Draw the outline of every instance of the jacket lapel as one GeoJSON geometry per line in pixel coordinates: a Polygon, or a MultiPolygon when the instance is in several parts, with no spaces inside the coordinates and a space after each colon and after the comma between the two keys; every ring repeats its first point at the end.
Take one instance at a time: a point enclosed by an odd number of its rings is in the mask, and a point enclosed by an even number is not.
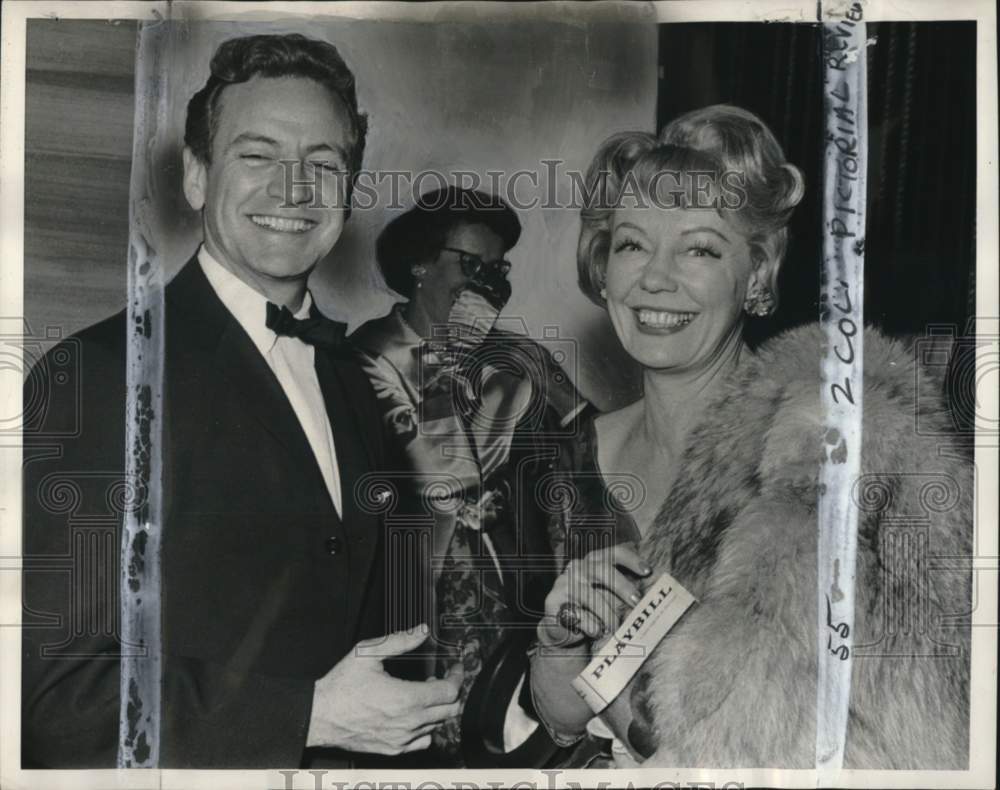
{"type": "Polygon", "coordinates": [[[343,510],[342,522],[348,541],[350,551],[347,619],[347,633],[354,634],[369,586],[368,582],[372,564],[381,545],[382,527],[380,516],[358,505],[366,498],[361,491],[366,473],[380,468],[381,455],[375,442],[380,435],[378,417],[374,413],[370,385],[354,362],[317,348],[315,357],[317,373],[332,428],[342,490],[343,510]]]}
{"type": "Polygon", "coordinates": [[[233,321],[224,334],[218,348],[217,359],[220,371],[217,396],[232,401],[235,396],[240,402],[240,406],[256,423],[247,429],[265,431],[271,438],[286,449],[295,462],[308,490],[317,492],[315,505],[323,504],[320,510],[333,510],[332,502],[313,450],[299,421],[279,381],[258,350],[237,322],[233,321]]]}
{"type": "Polygon", "coordinates": [[[302,507],[336,513],[311,446],[279,381],[246,332],[218,298],[195,258],[189,262],[168,288],[168,303],[176,321],[174,331],[179,339],[168,352],[184,373],[174,377],[188,387],[200,387],[201,391],[181,400],[182,403],[202,403],[203,419],[193,421],[204,429],[212,430],[205,418],[215,403],[246,417],[245,430],[264,433],[288,452],[303,477],[301,490],[316,492],[311,503],[302,503],[302,507]],[[195,375],[197,369],[208,370],[207,374],[195,375]]]}

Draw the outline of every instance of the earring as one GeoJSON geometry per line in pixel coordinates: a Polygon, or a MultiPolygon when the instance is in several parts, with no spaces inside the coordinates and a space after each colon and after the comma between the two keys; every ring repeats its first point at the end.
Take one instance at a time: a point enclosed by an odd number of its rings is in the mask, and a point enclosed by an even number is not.
{"type": "Polygon", "coordinates": [[[422,283],[421,279],[426,272],[426,267],[420,265],[412,267],[411,272],[416,280],[416,288],[422,288],[422,283]]]}
{"type": "Polygon", "coordinates": [[[602,299],[606,301],[607,299],[607,289],[604,287],[602,287],[599,292],[602,299]]]}
{"type": "Polygon", "coordinates": [[[774,312],[775,306],[775,300],[773,292],[765,285],[760,282],[755,280],[749,287],[743,306],[744,311],[749,315],[756,317],[765,317],[774,312]]]}

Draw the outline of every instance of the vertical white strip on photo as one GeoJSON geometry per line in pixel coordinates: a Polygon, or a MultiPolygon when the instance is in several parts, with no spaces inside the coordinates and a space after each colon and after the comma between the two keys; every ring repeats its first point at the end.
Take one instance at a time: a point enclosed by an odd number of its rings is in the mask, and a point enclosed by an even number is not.
{"type": "Polygon", "coordinates": [[[125,509],[121,548],[120,599],[122,644],[118,768],[156,768],[160,756],[161,664],[160,556],[162,521],[162,462],[164,323],[163,270],[154,242],[153,191],[157,130],[166,128],[169,22],[161,21],[140,26],[135,71],[135,115],[130,193],[130,232],[127,271],[127,325],[126,476],[130,497],[125,509]]]}
{"type": "Polygon", "coordinates": [[[820,473],[818,512],[818,667],[816,735],[816,766],[823,786],[823,774],[843,768],[851,683],[854,616],[854,589],[858,514],[850,495],[861,468],[863,361],[863,294],[867,141],[866,83],[866,30],[863,2],[847,2],[822,6],[825,138],[824,147],[823,262],[821,297],[821,319],[826,341],[821,366],[825,451],[820,473]]]}

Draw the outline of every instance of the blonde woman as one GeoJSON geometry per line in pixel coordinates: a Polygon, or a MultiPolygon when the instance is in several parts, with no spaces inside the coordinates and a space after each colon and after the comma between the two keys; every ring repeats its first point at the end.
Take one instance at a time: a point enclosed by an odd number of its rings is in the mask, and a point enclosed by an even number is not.
{"type": "MultiPolygon", "coordinates": [[[[823,443],[838,440],[826,430],[820,405],[822,334],[816,325],[788,331],[751,354],[742,340],[746,320],[763,320],[776,309],[790,215],[804,193],[803,179],[760,118],[739,108],[719,104],[690,113],[669,124],[659,135],[625,132],[604,142],[590,167],[589,182],[602,199],[584,211],[578,259],[581,288],[605,309],[624,348],[643,368],[644,395],[629,407],[597,417],[578,454],[579,501],[558,519],[557,529],[569,546],[597,512],[612,516],[618,545],[581,556],[568,551],[566,568],[548,595],[530,670],[535,709],[558,742],[568,746],[581,738],[592,714],[569,685],[590,659],[595,642],[615,628],[649,581],[667,570],[698,599],[615,704],[632,723],[619,736],[651,765],[808,768],[814,764],[817,649],[816,501],[823,443]],[[614,493],[622,481],[639,481],[624,498],[614,493]]],[[[856,497],[860,509],[854,670],[845,765],[857,768],[960,768],[968,759],[968,629],[961,617],[972,608],[966,571],[926,570],[926,557],[892,554],[893,530],[919,523],[928,556],[967,556],[971,545],[971,477],[968,463],[937,453],[939,439],[916,434],[916,410],[939,437],[949,430],[939,391],[922,377],[911,350],[869,329],[865,336],[864,446],[856,497]],[[929,614],[922,634],[892,618],[919,603],[929,614]],[[940,497],[929,503],[927,490],[936,484],[940,497]]]]}

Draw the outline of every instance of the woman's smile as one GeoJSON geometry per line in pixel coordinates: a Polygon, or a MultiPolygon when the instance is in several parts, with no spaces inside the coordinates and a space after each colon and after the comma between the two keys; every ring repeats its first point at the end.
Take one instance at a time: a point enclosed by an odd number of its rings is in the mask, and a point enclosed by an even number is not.
{"type": "Polygon", "coordinates": [[[683,312],[644,307],[632,308],[637,328],[640,332],[648,334],[671,334],[680,331],[689,325],[697,316],[697,312],[683,312]]]}

